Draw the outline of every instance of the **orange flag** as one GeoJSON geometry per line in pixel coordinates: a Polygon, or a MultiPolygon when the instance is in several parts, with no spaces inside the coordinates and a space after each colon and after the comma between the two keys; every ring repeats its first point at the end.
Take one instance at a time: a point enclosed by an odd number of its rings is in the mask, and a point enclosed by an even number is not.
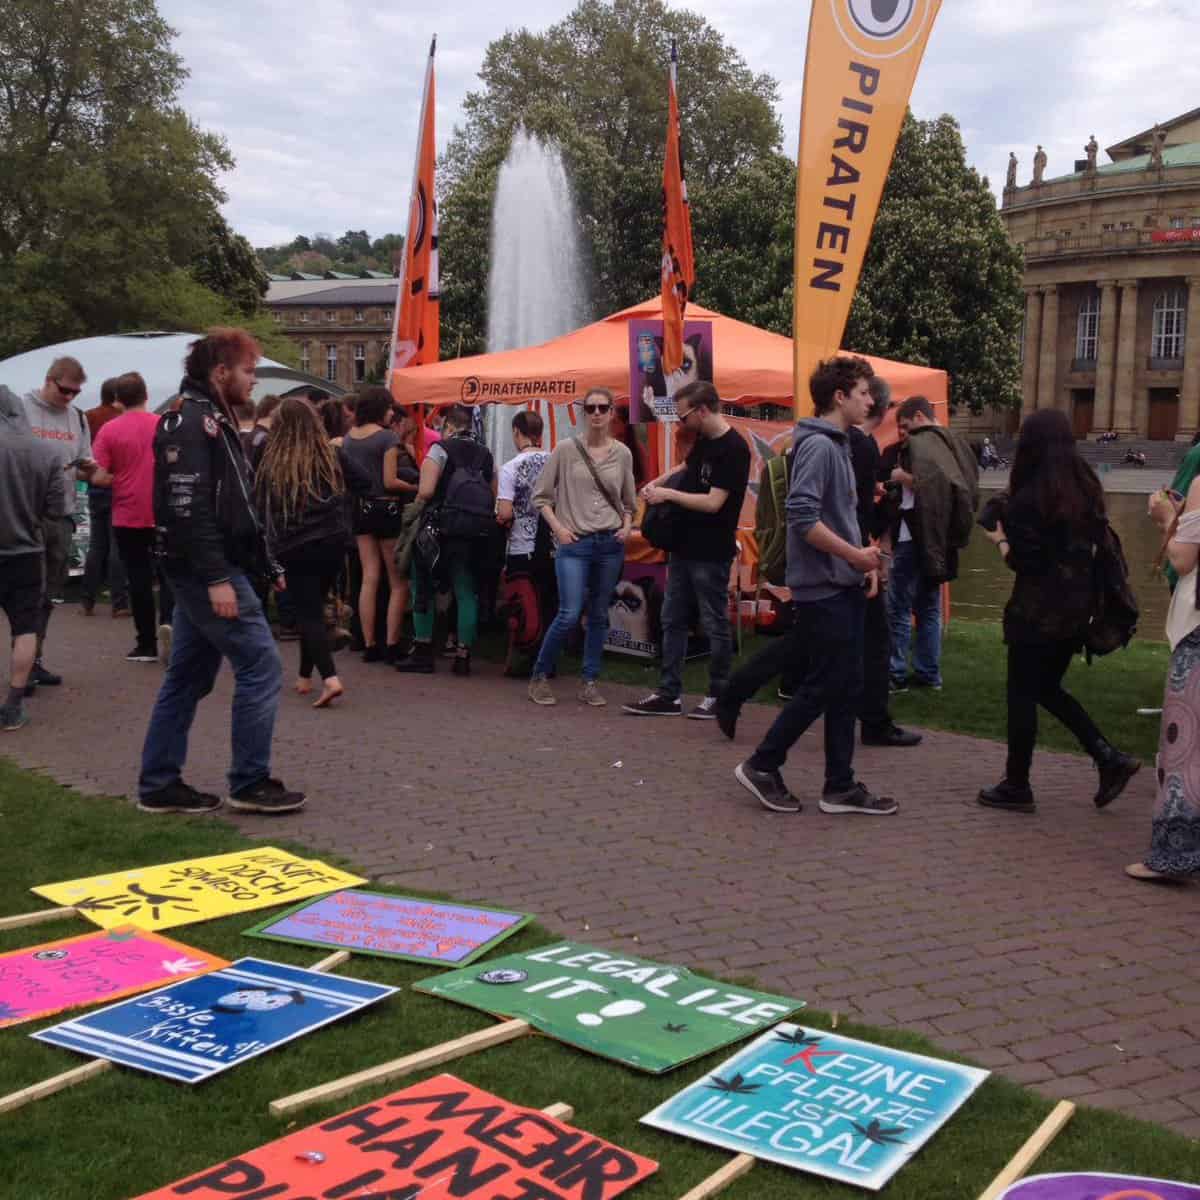
{"type": "Polygon", "coordinates": [[[676,91],[677,49],[672,42],[669,84],[669,109],[666,148],[663,175],[663,200],[664,214],[661,270],[662,282],[662,307],[664,324],[663,369],[666,375],[682,366],[682,341],[686,305],[695,283],[695,274],[690,212],[680,144],[680,123],[676,91]]]}
{"type": "Polygon", "coordinates": [[[915,79],[941,0],[813,0],[804,77],[796,201],[794,305],[794,401],[797,417],[811,412],[808,379],[817,362],[839,348],[897,139],[915,79]]]}
{"type": "MultiPolygon", "coordinates": [[[[409,219],[403,251],[403,261],[398,290],[389,366],[391,390],[397,402],[403,402],[396,371],[405,367],[437,362],[439,358],[439,332],[440,304],[437,213],[435,198],[435,65],[436,35],[431,43],[425,79],[409,219]]],[[[419,458],[424,454],[424,406],[420,406],[416,444],[419,458]]]]}

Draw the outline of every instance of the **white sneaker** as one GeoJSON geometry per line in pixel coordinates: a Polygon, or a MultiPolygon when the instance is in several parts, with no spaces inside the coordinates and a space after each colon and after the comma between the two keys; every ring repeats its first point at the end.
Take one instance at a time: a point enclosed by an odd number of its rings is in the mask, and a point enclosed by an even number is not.
{"type": "Polygon", "coordinates": [[[687,715],[689,719],[704,720],[716,720],[716,710],[717,698],[713,696],[705,696],[687,715]]]}
{"type": "Polygon", "coordinates": [[[158,661],[165,666],[169,663],[172,643],[172,625],[163,623],[158,626],[157,637],[158,661]]]}
{"type": "Polygon", "coordinates": [[[530,700],[539,705],[548,706],[556,705],[557,700],[545,676],[533,676],[528,686],[528,696],[530,700]]]}

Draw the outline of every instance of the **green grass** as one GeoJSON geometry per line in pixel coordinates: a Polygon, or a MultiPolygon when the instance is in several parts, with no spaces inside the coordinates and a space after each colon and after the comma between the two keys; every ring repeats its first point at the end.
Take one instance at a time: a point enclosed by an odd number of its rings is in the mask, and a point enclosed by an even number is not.
{"type": "MultiPolygon", "coordinates": [[[[942,657],[943,691],[914,690],[892,697],[891,711],[899,724],[948,730],[1001,741],[1006,739],[1006,651],[998,623],[953,619],[945,634],[942,657]]],[[[1079,699],[1104,733],[1121,748],[1151,761],[1158,748],[1159,722],[1157,716],[1137,716],[1137,708],[1161,708],[1169,654],[1167,643],[1137,639],[1123,650],[1094,661],[1090,667],[1078,657],[1066,676],[1066,687],[1079,699]]],[[[658,681],[658,663],[609,653],[603,666],[603,680],[653,688],[658,681]]],[[[1039,746],[1081,753],[1073,736],[1050,715],[1039,709],[1039,746]]],[[[702,696],[707,689],[707,659],[697,659],[685,664],[684,687],[688,695],[702,696]]],[[[478,656],[502,661],[504,654],[503,639],[494,634],[482,639],[478,656]]],[[[778,705],[775,680],[755,697],[762,703],[778,705]]],[[[564,678],[578,674],[579,661],[565,655],[559,673],[564,678]]],[[[771,639],[746,637],[742,660],[771,639]]]]}
{"type": "MultiPolygon", "coordinates": [[[[0,1195],[41,1200],[125,1200],[332,1114],[406,1085],[404,1080],[302,1112],[288,1124],[267,1115],[269,1100],[487,1025],[484,1015],[407,990],[360,1016],[308,1036],[192,1088],[122,1068],[0,1118],[3,1173],[0,1195]]],[[[154,862],[220,852],[247,844],[235,831],[213,820],[145,818],[123,801],[81,795],[0,761],[0,818],[7,833],[0,863],[0,914],[37,909],[42,903],[26,889],[31,885],[154,862]]],[[[637,1117],[720,1062],[721,1053],[661,1077],[644,1076],[541,1037],[518,1040],[442,1068],[518,1103],[539,1107],[561,1099],[576,1106],[576,1124],[660,1162],[660,1172],[631,1194],[649,1200],[679,1196],[729,1159],[729,1154],[639,1126],[637,1117]]],[[[978,1194],[1038,1124],[1051,1104],[1012,1084],[992,1076],[959,1114],[899,1173],[886,1192],[890,1200],[968,1200],[978,1194]]],[[[1195,1176],[1196,1144],[1158,1127],[1100,1111],[1082,1110],[1041,1162],[1038,1170],[1107,1170],[1170,1178],[1195,1176]]],[[[76,1066],[80,1057],[36,1042],[25,1035],[51,1020],[0,1031],[0,1091],[8,1092],[76,1066]]],[[[248,953],[304,965],[322,956],[320,950],[242,939],[240,931],[260,918],[252,915],[169,930],[170,936],[232,959],[248,953]]],[[[725,1193],[733,1200],[795,1200],[861,1197],[862,1192],[762,1163],[725,1193]]],[[[430,968],[360,955],[340,971],[404,987],[430,974],[430,968]]],[[[0,951],[85,932],[92,927],[78,919],[0,933],[0,951]]],[[[842,1023],[838,1031],[926,1053],[939,1053],[921,1038],[842,1023]]],[[[506,951],[550,940],[549,932],[533,924],[506,944],[506,951]]],[[[822,1013],[805,1013],[805,1025],[828,1027],[822,1013]]]]}

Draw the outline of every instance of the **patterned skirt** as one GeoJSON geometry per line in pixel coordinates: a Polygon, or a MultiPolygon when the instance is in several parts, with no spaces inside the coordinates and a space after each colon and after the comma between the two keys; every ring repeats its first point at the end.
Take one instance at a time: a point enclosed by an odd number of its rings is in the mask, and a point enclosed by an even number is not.
{"type": "Polygon", "coordinates": [[[1156,872],[1175,875],[1200,874],[1200,629],[1196,629],[1177,645],[1171,657],[1165,693],[1157,768],[1157,800],[1153,820],[1150,850],[1144,864],[1156,872]]]}

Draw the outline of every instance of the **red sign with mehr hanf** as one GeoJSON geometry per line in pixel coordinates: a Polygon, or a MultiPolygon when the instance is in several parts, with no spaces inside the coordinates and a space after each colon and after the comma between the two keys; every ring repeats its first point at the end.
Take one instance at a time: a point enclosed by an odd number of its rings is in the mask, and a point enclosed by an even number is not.
{"type": "Polygon", "coordinates": [[[185,1179],[143,1195],[137,1200],[210,1200],[231,1198],[285,1200],[440,1200],[463,1197],[473,1200],[611,1200],[656,1171],[658,1164],[531,1109],[520,1107],[447,1074],[442,1074],[282,1138],[185,1179]]]}
{"type": "Polygon", "coordinates": [[[1186,229],[1152,230],[1151,235],[1151,243],[1175,243],[1200,241],[1200,228],[1193,227],[1186,229]]]}

